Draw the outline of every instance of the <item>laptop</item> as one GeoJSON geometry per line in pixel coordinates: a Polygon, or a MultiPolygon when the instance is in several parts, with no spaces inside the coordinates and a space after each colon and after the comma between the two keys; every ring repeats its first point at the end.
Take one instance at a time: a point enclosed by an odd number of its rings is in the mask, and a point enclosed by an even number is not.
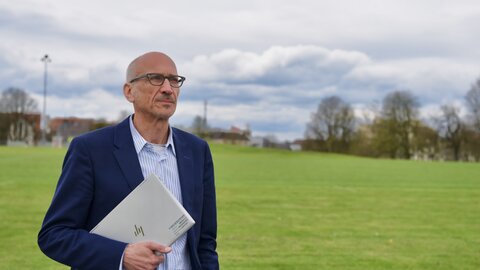
{"type": "Polygon", "coordinates": [[[171,246],[178,238],[195,224],[195,221],[155,174],[151,174],[144,180],[89,232],[115,240],[129,243],[133,243],[141,241],[150,240],[166,246],[171,246]]]}

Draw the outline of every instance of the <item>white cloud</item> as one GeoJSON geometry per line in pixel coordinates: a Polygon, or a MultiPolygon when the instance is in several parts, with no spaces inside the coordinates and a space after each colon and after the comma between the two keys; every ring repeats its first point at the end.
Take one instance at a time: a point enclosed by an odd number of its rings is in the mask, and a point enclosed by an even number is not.
{"type": "Polygon", "coordinates": [[[202,83],[214,81],[231,81],[241,83],[249,83],[255,81],[262,85],[261,80],[283,80],[287,76],[299,83],[304,79],[312,80],[316,77],[321,78],[323,72],[341,71],[344,70],[348,71],[358,65],[366,64],[370,62],[369,57],[361,52],[338,50],[329,50],[320,46],[306,45],[297,45],[288,47],[274,46],[261,53],[245,52],[235,49],[228,49],[209,55],[201,55],[197,56],[190,62],[184,63],[183,68],[188,74],[192,74],[195,83],[202,83]]]}
{"type": "MultiPolygon", "coordinates": [[[[295,133],[297,138],[302,137],[306,125],[321,99],[331,95],[337,95],[347,101],[355,104],[356,114],[359,118],[372,117],[369,106],[374,102],[381,102],[386,93],[395,90],[409,90],[423,102],[428,105],[421,116],[433,111],[431,104],[443,104],[452,99],[460,100],[475,77],[476,66],[467,63],[453,62],[447,59],[435,58],[420,58],[385,61],[372,60],[368,55],[357,51],[331,50],[314,45],[304,46],[299,45],[290,47],[275,46],[260,53],[248,52],[230,49],[209,55],[203,55],[195,57],[180,68],[182,74],[188,77],[186,85],[182,88],[181,99],[176,115],[172,119],[172,123],[189,127],[194,116],[203,114],[203,101],[208,99],[209,105],[208,116],[211,124],[226,128],[232,125],[248,125],[261,134],[278,133],[282,139],[295,133]]],[[[118,110],[103,110],[112,101],[115,109],[129,107],[120,95],[121,84],[119,79],[117,89],[102,90],[96,89],[79,96],[74,94],[73,98],[53,96],[53,111],[58,113],[62,111],[72,113],[78,116],[97,115],[97,111],[102,110],[103,116],[110,119],[118,116],[118,110]]],[[[69,70],[62,78],[66,85],[90,80],[100,85],[109,85],[113,78],[119,77],[120,71],[116,65],[96,67],[73,78],[67,74],[75,74],[75,69],[69,70]]]]}
{"type": "MultiPolygon", "coordinates": [[[[480,70],[480,66],[472,63],[444,58],[408,58],[400,60],[373,60],[367,55],[358,51],[330,50],[322,47],[309,45],[311,46],[273,47],[261,53],[245,52],[238,50],[226,50],[210,55],[200,55],[182,66],[189,79],[187,83],[195,92],[202,93],[202,98],[213,99],[225,98],[235,102],[250,102],[263,100],[293,105],[306,102],[317,102],[326,95],[343,95],[347,101],[368,103],[376,99],[381,100],[386,93],[395,90],[410,90],[424,102],[439,101],[443,98],[450,99],[464,95],[480,70]]],[[[190,98],[196,98],[193,93],[190,98]]]]}
{"type": "Polygon", "coordinates": [[[0,3],[0,34],[5,37],[0,45],[0,90],[12,86],[27,89],[40,99],[43,88],[43,64],[39,59],[47,52],[53,61],[49,66],[49,113],[61,116],[71,115],[116,118],[120,108],[131,108],[121,95],[125,68],[131,59],[146,51],[155,50],[165,51],[175,59],[181,73],[187,77],[178,110],[172,121],[189,126],[193,116],[203,113],[203,100],[208,99],[212,123],[227,127],[232,124],[249,124],[260,133],[280,133],[285,137],[301,137],[310,112],[315,110],[320,100],[327,95],[337,95],[359,107],[381,100],[388,91],[407,88],[420,98],[426,111],[452,100],[462,101],[464,94],[480,73],[480,37],[478,27],[480,20],[480,7],[477,0],[460,0],[453,2],[427,0],[383,1],[329,0],[321,1],[247,0],[238,2],[209,0],[199,2],[180,0],[168,5],[155,0],[141,0],[133,2],[103,1],[87,1],[23,0],[0,3]]]}
{"type": "Polygon", "coordinates": [[[382,84],[388,84],[394,88],[389,90],[410,90],[416,95],[420,97],[422,101],[429,102],[435,101],[440,102],[445,99],[457,98],[464,95],[468,90],[471,83],[480,74],[480,69],[478,65],[449,59],[437,58],[416,58],[391,61],[377,61],[370,64],[356,67],[351,73],[347,75],[347,79],[363,84],[376,85],[380,89],[382,84]]]}
{"type": "MultiPolygon", "coordinates": [[[[62,97],[51,95],[47,96],[47,114],[51,117],[68,117],[72,116],[88,118],[103,118],[112,121],[118,120],[121,111],[133,111],[131,104],[122,96],[112,94],[102,89],[94,89],[81,95],[76,96],[62,97]]],[[[39,110],[43,110],[43,96],[38,94],[31,94],[33,98],[37,101],[40,106],[39,110]]]]}

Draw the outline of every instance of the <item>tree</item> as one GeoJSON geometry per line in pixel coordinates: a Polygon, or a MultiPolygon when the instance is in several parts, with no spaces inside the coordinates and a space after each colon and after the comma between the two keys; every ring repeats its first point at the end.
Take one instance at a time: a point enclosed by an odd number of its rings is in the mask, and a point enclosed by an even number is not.
{"type": "Polygon", "coordinates": [[[101,118],[94,120],[92,124],[90,125],[89,130],[94,130],[106,127],[115,124],[113,123],[108,121],[108,120],[104,118],[101,118]]]}
{"type": "Polygon", "coordinates": [[[403,158],[410,159],[412,152],[412,148],[411,141],[414,136],[416,122],[418,124],[418,113],[419,103],[416,97],[412,95],[409,91],[394,91],[394,92],[387,94],[383,100],[379,119],[376,119],[374,126],[376,144],[379,148],[380,152],[386,153],[392,158],[400,157],[403,158]]]}
{"type": "Polygon", "coordinates": [[[453,159],[457,161],[460,159],[460,151],[462,142],[462,138],[464,129],[463,124],[459,115],[459,108],[452,105],[442,105],[441,108],[442,114],[438,120],[438,126],[439,134],[445,141],[447,145],[452,151],[453,159]]]}
{"type": "Polygon", "coordinates": [[[323,99],[321,101],[316,112],[312,114],[311,121],[307,126],[306,137],[325,141],[326,150],[332,152],[346,152],[348,148],[355,126],[355,119],[353,110],[350,105],[337,96],[331,96],[323,99]]]}
{"type": "Polygon", "coordinates": [[[192,131],[199,136],[205,138],[209,129],[204,118],[198,115],[194,117],[194,119],[191,126],[192,131]]]}
{"type": "Polygon", "coordinates": [[[7,113],[0,112],[0,145],[5,145],[7,144],[7,140],[10,127],[10,115],[6,114],[7,113]]]}
{"type": "Polygon", "coordinates": [[[480,78],[478,78],[476,82],[472,85],[470,89],[467,93],[465,98],[469,112],[469,116],[471,120],[471,124],[466,127],[464,132],[465,142],[465,148],[474,156],[475,160],[480,161],[480,78]]]}
{"type": "Polygon", "coordinates": [[[360,124],[356,130],[352,139],[350,149],[350,153],[355,155],[375,157],[379,155],[379,154],[373,144],[373,124],[360,124]]]}
{"type": "Polygon", "coordinates": [[[417,158],[423,159],[427,159],[431,160],[437,158],[438,158],[439,146],[439,135],[435,129],[419,121],[415,126],[415,136],[412,141],[412,145],[413,149],[417,156],[417,158]]]}
{"type": "Polygon", "coordinates": [[[0,112],[9,113],[16,113],[20,114],[33,113],[38,111],[38,106],[36,101],[32,98],[31,98],[27,92],[23,90],[18,88],[11,87],[2,92],[0,100],[0,112]]]}
{"type": "Polygon", "coordinates": [[[467,126],[463,132],[463,138],[464,138],[463,142],[463,146],[464,152],[466,152],[478,162],[479,160],[480,162],[480,132],[473,130],[471,126],[467,126]]]}
{"type": "Polygon", "coordinates": [[[371,129],[373,134],[372,145],[374,146],[372,150],[378,156],[387,156],[393,159],[397,157],[398,153],[399,146],[396,134],[395,125],[391,120],[379,117],[372,123],[371,129]]]}
{"type": "Polygon", "coordinates": [[[465,97],[466,102],[467,104],[467,108],[469,109],[473,124],[474,128],[479,132],[480,132],[480,77],[471,87],[471,88],[467,93],[465,97]]]}
{"type": "MultiPolygon", "coordinates": [[[[0,112],[5,115],[2,120],[4,122],[1,127],[0,136],[3,135],[0,141],[6,140],[5,133],[10,140],[24,140],[33,132],[27,132],[27,128],[31,131],[34,130],[35,123],[33,118],[27,115],[37,112],[37,103],[34,99],[30,97],[28,93],[22,89],[11,87],[2,92],[0,99],[0,112]]],[[[34,134],[36,137],[38,134],[34,134]]]]}

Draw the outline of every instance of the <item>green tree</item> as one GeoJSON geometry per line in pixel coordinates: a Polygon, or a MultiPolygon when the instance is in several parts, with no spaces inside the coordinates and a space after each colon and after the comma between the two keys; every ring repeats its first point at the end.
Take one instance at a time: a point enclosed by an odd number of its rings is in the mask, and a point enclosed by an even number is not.
{"type": "Polygon", "coordinates": [[[423,158],[434,159],[438,158],[439,148],[439,142],[440,138],[436,130],[433,128],[419,121],[415,126],[415,136],[412,140],[412,146],[413,150],[417,155],[418,157],[423,158]]]}
{"type": "Polygon", "coordinates": [[[419,103],[416,97],[412,95],[409,91],[395,91],[386,95],[382,102],[382,107],[379,118],[374,121],[375,145],[377,146],[380,153],[387,154],[392,158],[403,158],[410,159],[412,152],[412,140],[415,135],[415,127],[418,122],[418,113],[419,103]]]}

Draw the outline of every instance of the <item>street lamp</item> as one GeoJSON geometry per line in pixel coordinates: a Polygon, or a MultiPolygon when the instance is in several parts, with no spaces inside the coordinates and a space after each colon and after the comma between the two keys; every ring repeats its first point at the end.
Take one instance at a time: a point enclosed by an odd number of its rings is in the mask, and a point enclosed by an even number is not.
{"type": "Polygon", "coordinates": [[[48,54],[45,54],[41,59],[42,62],[44,62],[44,86],[43,97],[44,95],[43,104],[43,111],[41,119],[41,129],[42,133],[41,142],[43,145],[46,144],[46,131],[47,127],[46,110],[46,105],[47,85],[47,65],[50,61],[51,63],[51,58],[49,58],[48,54]]]}

